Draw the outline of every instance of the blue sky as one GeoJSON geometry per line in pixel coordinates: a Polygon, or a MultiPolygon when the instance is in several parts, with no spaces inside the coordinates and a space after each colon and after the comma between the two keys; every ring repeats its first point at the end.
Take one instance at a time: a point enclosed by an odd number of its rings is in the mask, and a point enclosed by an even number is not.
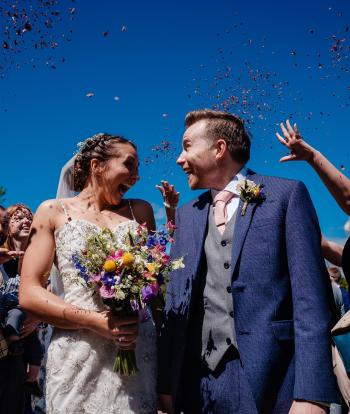
{"type": "Polygon", "coordinates": [[[37,35],[34,21],[32,31],[23,34],[24,44],[19,53],[3,48],[1,53],[0,106],[1,169],[0,182],[7,190],[5,205],[21,201],[35,209],[42,200],[55,196],[60,169],[76,150],[76,143],[95,133],[103,131],[124,135],[136,142],[140,152],[142,180],[130,191],[130,196],[143,198],[153,203],[161,221],[161,198],[154,186],[161,179],[168,179],[181,191],[181,203],[194,196],[187,186],[186,177],[174,163],[182,136],[184,115],[191,109],[229,104],[228,109],[246,119],[253,138],[252,158],[249,166],[260,173],[304,180],[308,187],[317,210],[323,232],[331,238],[344,238],[343,226],[346,218],[310,168],[302,163],[279,164],[278,159],[286,153],[275,138],[278,123],[291,115],[308,141],[319,149],[347,174],[350,169],[347,120],[349,116],[350,91],[349,30],[350,5],[348,1],[257,1],[209,0],[134,1],[61,0],[56,4],[61,16],[48,32],[58,46],[35,51],[29,44],[37,35]],[[162,151],[162,140],[170,144],[162,151]],[[94,94],[90,99],[85,95],[90,92],[94,94]]]}

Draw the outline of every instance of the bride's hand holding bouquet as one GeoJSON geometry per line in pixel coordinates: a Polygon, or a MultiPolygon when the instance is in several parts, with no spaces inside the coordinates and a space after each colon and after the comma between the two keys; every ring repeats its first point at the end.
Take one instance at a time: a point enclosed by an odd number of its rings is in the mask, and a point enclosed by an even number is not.
{"type": "MultiPolygon", "coordinates": [[[[150,306],[154,300],[164,296],[170,271],[184,266],[181,258],[172,261],[166,251],[166,246],[174,241],[172,236],[175,228],[174,224],[168,223],[164,230],[149,233],[145,225],[140,225],[134,230],[129,231],[121,242],[117,241],[113,233],[108,228],[92,234],[87,238],[85,251],[73,254],[72,259],[79,275],[91,289],[98,293],[111,314],[116,317],[116,325],[111,331],[112,339],[117,339],[119,348],[113,370],[124,375],[131,375],[137,373],[137,368],[134,350],[128,348],[135,342],[137,333],[136,321],[139,316],[142,323],[150,318],[150,306]]],[[[99,316],[107,317],[106,323],[110,323],[110,319],[107,314],[99,316]]],[[[104,336],[103,329],[99,332],[104,336]]]]}

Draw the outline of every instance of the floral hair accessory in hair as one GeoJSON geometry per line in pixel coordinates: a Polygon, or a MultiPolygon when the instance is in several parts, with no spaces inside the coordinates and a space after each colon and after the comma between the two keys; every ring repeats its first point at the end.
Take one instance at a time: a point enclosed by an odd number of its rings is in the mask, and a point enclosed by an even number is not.
{"type": "Polygon", "coordinates": [[[77,145],[78,151],[77,149],[76,153],[81,153],[85,146],[89,143],[95,142],[96,141],[106,135],[105,133],[98,133],[88,138],[83,141],[79,142],[77,145]]]}
{"type": "Polygon", "coordinates": [[[262,184],[255,184],[252,180],[243,179],[245,180],[240,180],[237,184],[236,188],[239,193],[240,198],[244,201],[244,203],[241,211],[241,215],[244,216],[249,203],[258,203],[264,201],[266,198],[266,196],[263,189],[264,185],[262,184]]]}

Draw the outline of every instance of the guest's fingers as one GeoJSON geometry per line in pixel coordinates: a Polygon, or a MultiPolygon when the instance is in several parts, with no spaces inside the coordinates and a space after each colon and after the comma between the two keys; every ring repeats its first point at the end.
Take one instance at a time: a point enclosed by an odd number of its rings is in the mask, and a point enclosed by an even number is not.
{"type": "Polygon", "coordinates": [[[286,141],[287,141],[287,143],[290,138],[289,134],[283,123],[280,123],[280,125],[281,129],[286,141]]]}
{"type": "Polygon", "coordinates": [[[281,143],[282,144],[287,147],[288,147],[288,145],[285,139],[278,133],[276,133],[276,135],[278,139],[281,143]]]}
{"type": "Polygon", "coordinates": [[[290,154],[288,155],[283,157],[279,160],[281,163],[289,161],[296,161],[297,159],[296,155],[294,154],[290,154]]]}
{"type": "Polygon", "coordinates": [[[295,136],[293,135],[295,134],[293,129],[291,125],[289,120],[287,118],[286,123],[288,132],[291,137],[295,136]]]}
{"type": "Polygon", "coordinates": [[[159,185],[154,186],[160,191],[163,198],[165,197],[165,191],[164,187],[163,187],[159,185]]]}
{"type": "Polygon", "coordinates": [[[296,123],[295,122],[293,128],[297,139],[300,139],[301,138],[300,133],[298,127],[296,123]]]}

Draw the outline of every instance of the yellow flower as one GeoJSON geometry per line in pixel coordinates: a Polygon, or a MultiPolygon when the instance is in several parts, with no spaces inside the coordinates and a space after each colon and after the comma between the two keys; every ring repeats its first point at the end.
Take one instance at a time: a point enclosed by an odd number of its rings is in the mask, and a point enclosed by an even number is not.
{"type": "Polygon", "coordinates": [[[147,270],[151,273],[154,273],[156,269],[156,266],[152,263],[147,263],[146,266],[147,270]]]}
{"type": "Polygon", "coordinates": [[[103,267],[106,272],[111,272],[115,271],[117,266],[116,265],[114,261],[112,260],[107,260],[104,264],[104,266],[103,267]]]}
{"type": "Polygon", "coordinates": [[[122,257],[122,263],[127,267],[132,267],[133,263],[134,265],[135,257],[130,253],[124,253],[122,257]]]}
{"type": "Polygon", "coordinates": [[[253,187],[251,191],[253,196],[256,198],[258,198],[260,194],[260,188],[258,186],[254,186],[256,187],[253,187]]]}

